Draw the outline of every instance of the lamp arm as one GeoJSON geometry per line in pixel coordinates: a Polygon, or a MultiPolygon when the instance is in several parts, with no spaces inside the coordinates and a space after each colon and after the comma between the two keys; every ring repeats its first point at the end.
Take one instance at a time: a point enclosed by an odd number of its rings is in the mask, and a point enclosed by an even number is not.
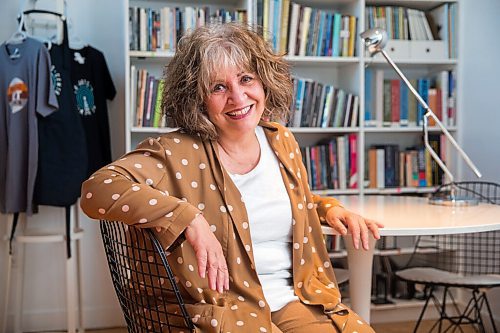
{"type": "Polygon", "coordinates": [[[433,158],[443,170],[449,178],[452,183],[454,179],[452,174],[428,142],[428,128],[427,118],[432,117],[438,126],[456,149],[467,164],[477,176],[480,179],[482,176],[478,169],[472,161],[441,122],[421,96],[410,83],[406,77],[383,49],[377,51],[379,51],[403,81],[425,110],[425,113],[423,117],[424,131],[424,144],[433,158]]]}
{"type": "MultiPolygon", "coordinates": [[[[424,141],[424,144],[426,148],[429,152],[432,157],[438,164],[445,173],[447,176],[449,180],[449,182],[453,183],[454,181],[454,177],[453,175],[446,166],[439,156],[432,147],[429,142],[428,135],[428,118],[429,116],[433,116],[433,120],[434,119],[439,121],[432,111],[428,108],[423,118],[424,141]]],[[[447,132],[446,128],[445,130],[444,128],[445,133],[447,132]]],[[[448,137],[449,139],[448,135],[444,134],[448,137]]],[[[443,127],[440,128],[443,129],[443,127]]]]}

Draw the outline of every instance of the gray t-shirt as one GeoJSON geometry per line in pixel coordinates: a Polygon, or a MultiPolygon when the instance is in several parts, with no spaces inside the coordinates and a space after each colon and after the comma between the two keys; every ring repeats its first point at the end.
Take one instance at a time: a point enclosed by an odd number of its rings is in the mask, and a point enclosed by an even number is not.
{"type": "Polygon", "coordinates": [[[21,44],[0,44],[0,213],[7,213],[25,212],[30,216],[33,212],[32,200],[38,161],[38,140],[37,115],[45,117],[57,110],[58,105],[51,76],[51,63],[48,51],[42,43],[32,38],[26,38],[21,44]],[[17,57],[11,58],[14,53],[17,57]]]}

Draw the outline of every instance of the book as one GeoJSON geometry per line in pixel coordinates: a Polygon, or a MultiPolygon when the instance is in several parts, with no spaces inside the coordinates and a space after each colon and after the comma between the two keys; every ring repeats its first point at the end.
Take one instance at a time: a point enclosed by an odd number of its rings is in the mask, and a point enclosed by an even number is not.
{"type": "Polygon", "coordinates": [[[382,126],[387,127],[391,126],[392,122],[392,109],[391,105],[392,101],[391,80],[384,80],[383,87],[383,106],[384,104],[383,112],[382,126]]]}
{"type": "Polygon", "coordinates": [[[408,113],[408,106],[409,90],[407,86],[404,82],[404,81],[400,80],[400,118],[399,122],[400,126],[404,126],[402,127],[408,126],[409,122],[408,113]]]}
{"type": "Polygon", "coordinates": [[[349,126],[350,116],[351,118],[352,107],[354,96],[353,94],[349,93],[348,93],[346,97],[345,108],[343,119],[341,119],[341,124],[339,125],[343,127],[347,127],[349,126]]]}
{"type": "Polygon", "coordinates": [[[340,39],[342,23],[342,16],[339,12],[335,12],[333,18],[333,26],[332,47],[332,51],[331,56],[337,56],[337,57],[341,55],[340,48],[341,48],[340,39]]]}
{"type": "Polygon", "coordinates": [[[366,127],[372,126],[373,122],[372,110],[373,110],[374,99],[372,91],[373,91],[373,82],[372,75],[373,77],[373,72],[372,70],[367,68],[365,71],[365,84],[364,82],[365,90],[365,96],[364,123],[366,127]]]}
{"type": "Polygon", "coordinates": [[[290,11],[290,0],[283,0],[282,3],[282,8],[281,23],[280,32],[281,34],[279,39],[280,41],[280,45],[279,49],[280,53],[286,53],[287,51],[287,47],[288,35],[289,31],[288,26],[290,11]]]}
{"type": "MultiPolygon", "coordinates": [[[[412,94],[408,94],[408,126],[416,126],[417,124],[417,106],[418,102],[414,95],[412,94]]],[[[411,79],[413,80],[409,80],[411,85],[416,89],[417,89],[417,80],[411,79]]]]}
{"type": "Polygon", "coordinates": [[[299,50],[298,55],[301,56],[305,56],[306,54],[306,48],[309,31],[311,16],[312,8],[310,7],[304,6],[306,7],[302,7],[302,14],[300,23],[299,46],[299,50]]]}
{"type": "Polygon", "coordinates": [[[353,103],[351,120],[350,125],[350,127],[355,128],[353,127],[358,127],[359,109],[359,96],[355,95],[354,94],[354,99],[353,103]]]}
{"type": "Polygon", "coordinates": [[[374,85],[374,118],[372,122],[373,126],[380,127],[383,125],[384,113],[384,100],[385,96],[384,95],[384,70],[380,69],[375,70],[374,85]]]}
{"type": "Polygon", "coordinates": [[[296,50],[297,32],[299,28],[300,6],[299,4],[295,3],[291,3],[291,9],[289,29],[288,37],[288,55],[296,55],[296,50]]]}
{"type": "Polygon", "coordinates": [[[333,127],[341,127],[342,125],[342,121],[344,117],[345,110],[346,96],[346,92],[342,89],[338,89],[338,92],[335,107],[333,122],[331,125],[333,127]]]}
{"type": "Polygon", "coordinates": [[[347,173],[346,166],[347,162],[346,155],[347,152],[346,147],[346,141],[347,141],[345,136],[338,136],[337,139],[337,153],[338,169],[338,173],[339,189],[346,189],[347,187],[347,173]]]}
{"type": "Polygon", "coordinates": [[[319,127],[325,128],[329,126],[332,107],[332,102],[335,88],[331,85],[327,85],[325,89],[325,99],[322,113],[321,126],[319,127]]]}
{"type": "MultiPolygon", "coordinates": [[[[438,90],[435,88],[432,88],[428,89],[428,105],[429,107],[439,119],[438,110],[438,90]]],[[[429,117],[428,124],[430,126],[434,126],[436,125],[436,121],[433,117],[429,117]]]]}
{"type": "Polygon", "coordinates": [[[301,123],[302,114],[303,108],[303,102],[305,90],[305,80],[301,79],[297,79],[297,89],[296,96],[295,111],[293,115],[293,121],[292,126],[295,127],[300,127],[301,123]]]}
{"type": "Polygon", "coordinates": [[[351,57],[355,55],[356,38],[357,34],[356,30],[357,24],[357,19],[356,17],[351,15],[350,17],[349,15],[349,29],[348,46],[348,50],[347,55],[351,57]]]}
{"type": "Polygon", "coordinates": [[[377,146],[376,149],[376,183],[377,188],[385,188],[385,150],[383,146],[377,146]]]}
{"type": "Polygon", "coordinates": [[[129,100],[130,106],[130,110],[131,114],[129,119],[134,119],[135,115],[137,102],[136,103],[137,95],[137,83],[138,85],[137,69],[135,65],[131,65],[130,68],[130,102],[129,100]]]}
{"type": "Polygon", "coordinates": [[[398,169],[399,167],[399,160],[398,162],[399,154],[399,150],[398,145],[388,144],[383,146],[384,152],[384,169],[385,173],[384,178],[384,184],[386,188],[397,187],[399,183],[398,177],[399,173],[398,169]]]}
{"type": "Polygon", "coordinates": [[[396,79],[391,79],[390,82],[391,88],[390,86],[391,106],[391,120],[390,122],[391,126],[396,127],[400,125],[400,81],[396,79]]]}
{"type": "Polygon", "coordinates": [[[373,147],[370,147],[368,151],[368,177],[369,183],[368,187],[371,188],[377,188],[377,148],[373,147]]]}
{"type": "Polygon", "coordinates": [[[350,33],[349,28],[350,24],[349,22],[350,18],[349,15],[342,15],[342,28],[340,32],[340,55],[346,58],[349,54],[349,37],[350,33]]]}
{"type": "Polygon", "coordinates": [[[162,98],[164,87],[164,80],[159,80],[157,86],[157,90],[156,101],[154,109],[154,113],[152,126],[156,128],[160,127],[162,115],[161,102],[162,104],[162,98]]]}
{"type": "Polygon", "coordinates": [[[357,161],[357,135],[353,133],[352,133],[348,135],[349,147],[349,162],[350,160],[349,167],[350,165],[349,172],[349,182],[348,184],[350,189],[354,189],[358,188],[358,184],[357,161]]]}

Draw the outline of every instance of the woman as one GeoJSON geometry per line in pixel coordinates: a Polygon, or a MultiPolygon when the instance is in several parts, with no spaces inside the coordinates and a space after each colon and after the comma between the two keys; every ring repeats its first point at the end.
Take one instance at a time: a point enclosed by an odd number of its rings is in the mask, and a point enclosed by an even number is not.
{"type": "Polygon", "coordinates": [[[180,238],[187,240],[171,253],[174,274],[178,277],[190,315],[201,332],[372,332],[371,328],[342,303],[335,278],[323,240],[320,221],[329,224],[342,234],[351,233],[356,246],[368,247],[369,233],[379,239],[378,229],[381,225],[346,210],[334,198],[323,198],[311,194],[297,143],[288,129],[273,121],[287,119],[292,96],[292,88],[289,67],[282,57],[274,54],[270,46],[250,28],[235,23],[199,28],[180,40],[177,51],[166,70],[162,109],[181,130],[145,140],[132,152],[97,172],[83,185],[81,206],[89,216],[96,219],[121,220],[128,224],[146,228],[155,228],[163,245],[167,248],[180,238]]]}

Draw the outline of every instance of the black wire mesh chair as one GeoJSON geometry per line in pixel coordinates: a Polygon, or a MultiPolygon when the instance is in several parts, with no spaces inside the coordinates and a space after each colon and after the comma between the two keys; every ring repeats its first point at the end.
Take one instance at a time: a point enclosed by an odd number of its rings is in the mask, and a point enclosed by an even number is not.
{"type": "MultiPolygon", "coordinates": [[[[416,333],[431,300],[432,300],[439,314],[439,318],[431,328],[429,332],[433,332],[437,328],[439,332],[454,332],[458,329],[461,333],[463,325],[471,325],[481,332],[498,332],[496,327],[486,292],[491,288],[500,287],[500,231],[482,232],[450,235],[422,236],[418,237],[413,253],[405,269],[400,270],[395,273],[398,278],[408,283],[423,285],[425,302],[414,329],[416,333]],[[430,255],[424,256],[414,255],[420,252],[434,252],[430,255]],[[459,306],[458,300],[459,296],[466,301],[459,306]],[[483,309],[487,312],[488,317],[484,318],[483,309]],[[489,316],[490,326],[486,326],[489,316]],[[464,293],[456,293],[459,289],[464,293]],[[414,264],[421,260],[427,263],[421,262],[414,264]]],[[[488,182],[468,181],[470,182],[458,182],[454,184],[457,196],[468,195],[476,198],[481,202],[493,204],[500,204],[500,185],[488,182]]],[[[452,185],[446,184],[438,188],[437,191],[449,191],[452,185]]]]}
{"type": "Polygon", "coordinates": [[[129,333],[150,332],[194,332],[194,326],[186,309],[175,279],[167,259],[167,255],[152,230],[130,227],[122,222],[101,220],[100,228],[111,276],[114,287],[125,318],[129,333]]]}

